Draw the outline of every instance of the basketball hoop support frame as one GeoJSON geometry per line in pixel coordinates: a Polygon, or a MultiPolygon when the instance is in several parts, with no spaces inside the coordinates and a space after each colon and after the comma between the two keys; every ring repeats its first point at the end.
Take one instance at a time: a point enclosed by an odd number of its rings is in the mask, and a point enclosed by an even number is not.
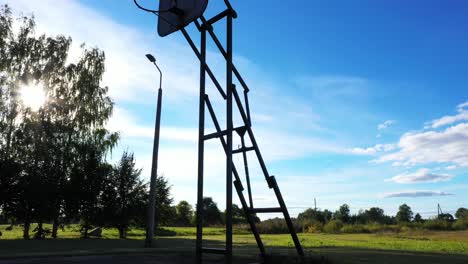
{"type": "MultiPolygon", "coordinates": [[[[304,253],[275,177],[269,174],[252,130],[252,125],[248,97],[249,88],[233,63],[233,19],[238,16],[228,0],[223,0],[228,8],[207,21],[202,14],[193,21],[200,33],[200,51],[197,47],[183,26],[178,27],[200,62],[199,124],[198,145],[197,197],[196,218],[196,263],[201,264],[203,253],[221,254],[225,255],[226,264],[232,264],[232,250],[233,244],[232,235],[232,193],[234,185],[248,223],[256,241],[261,256],[265,257],[265,249],[255,224],[254,217],[257,213],[282,213],[299,256],[303,257],[304,253]],[[203,220],[204,216],[203,207],[204,157],[204,144],[206,140],[210,140],[218,137],[226,155],[226,232],[225,249],[203,247],[203,220]],[[254,208],[246,152],[254,151],[269,188],[273,189],[280,207],[262,208],[254,208]],[[222,87],[209,67],[206,61],[206,35],[207,31],[226,61],[226,92],[222,87]],[[208,75],[220,94],[226,102],[226,130],[222,130],[206,91],[206,75],[208,75]],[[238,172],[233,162],[233,154],[243,153],[245,175],[248,189],[249,203],[248,205],[243,193],[244,189],[238,172]],[[213,30],[213,25],[226,17],[226,50],[223,46],[213,30]],[[206,107],[216,129],[216,133],[205,134],[205,109],[206,107]],[[244,125],[233,128],[233,106],[234,102],[237,107],[244,125]],[[233,82],[233,73],[243,88],[245,108],[233,82]],[[233,131],[240,135],[242,146],[238,149],[233,151],[233,131]],[[245,146],[245,135],[249,138],[252,146],[245,146]],[[200,19],[201,23],[196,20],[200,19]]],[[[143,8],[134,0],[135,4],[141,9],[159,16],[158,11],[143,8]]],[[[159,35],[164,36],[173,32],[164,31],[159,35]]],[[[177,10],[171,10],[172,13],[177,13],[177,10]]]]}
{"type": "Polygon", "coordinates": [[[225,0],[227,9],[208,20],[201,16],[200,21],[194,20],[195,24],[200,33],[200,51],[184,28],[179,29],[182,33],[200,62],[199,126],[198,145],[198,174],[196,220],[196,263],[202,263],[202,253],[224,254],[226,263],[232,264],[232,190],[233,183],[236,190],[248,223],[253,234],[262,257],[266,255],[264,246],[254,221],[254,214],[259,213],[283,213],[287,225],[299,256],[304,256],[303,250],[294,228],[287,208],[275,178],[269,174],[251,128],[250,110],[248,100],[249,88],[232,61],[233,51],[232,41],[233,21],[237,16],[229,1],[225,0]],[[226,232],[225,249],[203,248],[203,224],[204,214],[203,209],[204,153],[204,141],[218,137],[226,154],[226,232]],[[246,151],[254,151],[257,157],[263,173],[270,189],[273,189],[280,207],[266,208],[253,208],[252,194],[246,155],[246,151]],[[206,39],[207,31],[226,61],[226,93],[222,88],[206,62],[206,39]],[[222,130],[206,91],[206,73],[208,75],[221,95],[226,101],[226,130],[222,130]],[[247,181],[249,201],[248,205],[243,193],[244,188],[232,158],[235,153],[243,153],[245,173],[247,181]],[[226,50],[223,46],[213,30],[213,25],[226,17],[226,50]],[[206,107],[216,129],[215,133],[205,135],[205,107],[206,107]],[[233,128],[233,103],[238,107],[244,126],[233,128]],[[233,82],[233,73],[243,88],[244,95],[245,109],[242,104],[240,97],[233,82]],[[242,148],[233,151],[233,131],[238,133],[241,138],[242,148]],[[244,138],[246,134],[250,139],[252,147],[246,147],[244,138]]]}

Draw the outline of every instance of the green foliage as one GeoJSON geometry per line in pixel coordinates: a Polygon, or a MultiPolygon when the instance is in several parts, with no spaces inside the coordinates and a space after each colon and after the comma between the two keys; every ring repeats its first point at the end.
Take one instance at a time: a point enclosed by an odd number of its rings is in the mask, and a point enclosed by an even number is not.
{"type": "Polygon", "coordinates": [[[302,223],[302,232],[305,233],[318,233],[323,231],[323,227],[325,225],[321,222],[314,219],[310,219],[302,220],[302,221],[298,219],[298,222],[302,223]]]}
{"type": "Polygon", "coordinates": [[[456,230],[468,230],[468,218],[459,218],[458,220],[453,223],[452,227],[456,230]]]}
{"type": "Polygon", "coordinates": [[[413,213],[411,209],[408,205],[404,204],[400,206],[396,216],[396,219],[398,223],[406,222],[410,222],[411,221],[413,217],[413,213]]]}
{"type": "Polygon", "coordinates": [[[419,223],[423,222],[423,220],[420,214],[418,212],[414,217],[413,221],[417,223],[419,223]]]}
{"type": "MultiPolygon", "coordinates": [[[[274,219],[269,219],[261,222],[257,224],[257,228],[260,233],[269,234],[282,234],[289,233],[289,230],[286,223],[284,219],[280,218],[272,218],[274,219]]],[[[296,232],[300,232],[302,230],[302,226],[298,224],[298,222],[297,221],[293,221],[293,227],[295,228],[296,232]]]]}
{"type": "Polygon", "coordinates": [[[468,209],[462,207],[457,210],[455,214],[456,218],[460,219],[461,218],[468,218],[468,209]]]}
{"type": "Polygon", "coordinates": [[[177,233],[176,231],[165,228],[157,227],[155,233],[156,236],[165,237],[172,237],[177,235],[177,233]]]}
{"type": "Polygon", "coordinates": [[[323,224],[329,221],[332,217],[332,213],[329,211],[325,209],[324,211],[312,209],[313,208],[308,208],[310,209],[307,209],[303,212],[299,214],[297,219],[301,222],[306,221],[310,221],[312,220],[317,221],[323,224]]]}
{"type": "Polygon", "coordinates": [[[176,216],[176,208],[172,205],[173,199],[170,193],[171,189],[171,186],[168,181],[164,176],[161,175],[156,178],[156,205],[155,220],[156,226],[166,226],[171,224],[175,222],[176,216]]]}
{"type": "Polygon", "coordinates": [[[126,152],[124,152],[118,164],[114,166],[113,171],[106,180],[106,185],[101,196],[102,212],[100,216],[103,221],[103,225],[114,227],[118,229],[120,238],[126,238],[127,232],[131,224],[143,226],[144,222],[143,220],[146,215],[148,198],[147,191],[147,185],[140,179],[141,169],[136,169],[135,164],[134,155],[126,152]]]}
{"type": "Polygon", "coordinates": [[[335,219],[339,220],[344,223],[348,223],[350,220],[350,212],[349,205],[345,204],[342,204],[338,210],[339,211],[336,211],[334,215],[334,219],[335,219]]]}
{"type": "Polygon", "coordinates": [[[10,218],[24,225],[24,238],[29,238],[30,223],[34,221],[39,223],[36,237],[41,237],[45,231],[42,227],[42,223],[53,222],[52,236],[56,237],[59,225],[65,218],[69,221],[75,221],[79,219],[83,222],[84,232],[98,222],[97,215],[99,211],[99,194],[112,167],[105,162],[106,153],[114,147],[118,139],[118,134],[107,131],[104,126],[112,114],[113,102],[107,94],[108,88],[99,86],[104,72],[104,53],[96,48],[89,49],[82,45],[82,55],[76,63],[66,64],[71,39],[63,36],[49,37],[35,35],[35,20],[31,17],[21,17],[16,20],[18,31],[13,31],[15,20],[9,7],[3,5],[0,10],[0,130],[0,164],[2,175],[0,182],[0,208],[10,218]],[[36,85],[43,88],[47,101],[37,111],[24,103],[20,95],[22,87],[36,85]]]}
{"type": "Polygon", "coordinates": [[[439,219],[435,218],[437,219],[431,219],[427,220],[423,223],[423,227],[426,229],[431,230],[451,230],[452,228],[452,223],[443,219],[439,219]]]}
{"type": "Polygon", "coordinates": [[[176,206],[176,217],[175,224],[178,226],[189,226],[192,224],[193,214],[193,209],[191,205],[186,201],[180,201],[176,206]]]}
{"type": "Polygon", "coordinates": [[[204,197],[202,203],[202,209],[204,214],[203,223],[206,226],[215,225],[219,225],[223,223],[222,216],[220,210],[219,210],[217,205],[213,200],[211,197],[204,197]]]}
{"type": "Polygon", "coordinates": [[[341,229],[340,232],[345,233],[370,233],[370,231],[365,225],[357,224],[346,224],[348,225],[344,225],[341,229]]]}
{"type": "Polygon", "coordinates": [[[343,226],[343,222],[340,220],[332,220],[325,224],[324,229],[323,227],[324,232],[329,233],[339,233],[341,229],[343,226]]]}

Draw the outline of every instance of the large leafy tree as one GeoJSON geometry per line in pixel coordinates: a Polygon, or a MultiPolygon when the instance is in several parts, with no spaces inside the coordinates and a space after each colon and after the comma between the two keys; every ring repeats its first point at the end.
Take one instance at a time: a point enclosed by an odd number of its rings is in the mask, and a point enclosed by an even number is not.
{"type": "Polygon", "coordinates": [[[344,204],[339,207],[339,209],[335,212],[334,217],[335,219],[340,220],[344,223],[348,223],[350,220],[350,210],[348,205],[346,204],[344,204]]]}
{"type": "Polygon", "coordinates": [[[413,217],[413,213],[411,209],[411,207],[406,204],[403,204],[399,206],[399,209],[396,216],[396,219],[398,223],[409,222],[411,221],[413,217]]]}
{"type": "Polygon", "coordinates": [[[131,224],[142,224],[139,219],[144,219],[148,202],[147,187],[140,178],[141,170],[136,168],[134,156],[132,153],[124,152],[119,162],[114,168],[113,172],[107,181],[105,190],[102,196],[103,213],[102,218],[107,224],[118,229],[120,238],[125,238],[128,230],[131,224]]]}
{"type": "Polygon", "coordinates": [[[460,207],[462,208],[457,209],[456,213],[455,214],[456,218],[461,219],[467,218],[468,220],[468,209],[466,208],[460,207]]]}
{"type": "Polygon", "coordinates": [[[172,206],[173,202],[173,198],[170,193],[171,189],[171,186],[168,181],[163,175],[157,177],[156,182],[156,193],[155,200],[156,198],[155,207],[156,205],[155,212],[155,226],[167,225],[174,224],[176,217],[176,207],[172,206]]]}
{"type": "Polygon", "coordinates": [[[317,209],[308,208],[303,212],[299,214],[297,218],[299,222],[312,221],[317,221],[323,224],[324,224],[329,221],[332,217],[332,212],[326,209],[323,211],[317,209]]]}
{"type": "Polygon", "coordinates": [[[211,225],[218,225],[223,223],[221,213],[216,203],[211,197],[204,197],[202,201],[202,205],[203,215],[204,216],[203,220],[203,224],[208,226],[211,225]]]}
{"type": "Polygon", "coordinates": [[[13,31],[14,20],[9,7],[3,6],[0,11],[0,164],[2,175],[0,182],[0,206],[5,213],[24,224],[24,237],[29,239],[29,227],[32,220],[39,223],[38,234],[42,236],[42,222],[50,220],[54,222],[52,233],[55,237],[60,218],[78,218],[78,214],[85,215],[97,204],[98,189],[89,190],[91,183],[96,183],[106,169],[105,161],[106,153],[117,143],[118,135],[105,130],[105,123],[111,115],[113,105],[111,100],[107,95],[108,87],[101,87],[100,83],[104,70],[104,53],[95,48],[87,49],[83,44],[81,57],[77,63],[65,64],[72,39],[63,36],[49,37],[35,35],[35,23],[33,17],[22,17],[18,18],[19,30],[13,31]],[[33,109],[22,102],[21,93],[22,87],[35,85],[43,88],[47,102],[38,109],[33,109]]]}
{"type": "Polygon", "coordinates": [[[176,220],[175,224],[182,226],[190,226],[192,222],[193,216],[193,209],[191,205],[186,201],[185,202],[184,200],[179,202],[176,206],[176,214],[177,212],[176,220]]]}

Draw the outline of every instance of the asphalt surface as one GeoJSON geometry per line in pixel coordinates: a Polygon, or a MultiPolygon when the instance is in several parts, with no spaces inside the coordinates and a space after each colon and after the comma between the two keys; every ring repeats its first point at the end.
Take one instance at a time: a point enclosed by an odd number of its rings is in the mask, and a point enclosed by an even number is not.
{"type": "Polygon", "coordinates": [[[119,255],[117,256],[85,256],[63,257],[46,257],[36,258],[14,259],[0,260],[0,264],[42,264],[46,263],[55,264],[129,264],[127,263],[136,264],[162,264],[195,263],[191,258],[184,257],[170,256],[162,256],[128,255],[119,255]]]}
{"type": "MultiPolygon", "coordinates": [[[[168,255],[108,255],[86,256],[60,256],[48,257],[4,259],[0,260],[0,264],[129,264],[187,264],[192,264],[196,262],[192,257],[180,256],[170,254],[168,255]]],[[[206,264],[215,264],[224,263],[224,259],[221,255],[216,257],[204,258],[203,263],[206,264]]],[[[237,259],[232,263],[239,264],[241,263],[246,264],[256,264],[255,261],[241,259],[237,259]]]]}

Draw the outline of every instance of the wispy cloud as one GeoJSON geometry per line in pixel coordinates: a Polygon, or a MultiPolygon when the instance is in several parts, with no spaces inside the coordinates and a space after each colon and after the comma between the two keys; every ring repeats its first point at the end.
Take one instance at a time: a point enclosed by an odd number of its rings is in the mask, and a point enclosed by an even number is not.
{"type": "Polygon", "coordinates": [[[387,128],[392,125],[396,123],[396,121],[394,120],[387,120],[377,126],[378,130],[382,130],[387,128]]]}
{"type": "Polygon", "coordinates": [[[376,159],[376,162],[392,162],[396,165],[410,166],[419,164],[442,163],[451,163],[464,167],[468,166],[468,123],[462,123],[449,127],[442,131],[409,132],[403,135],[399,141],[397,151],[392,153],[386,154],[376,159]]]}
{"type": "Polygon", "coordinates": [[[324,98],[328,99],[332,98],[353,96],[358,94],[362,94],[362,90],[368,86],[369,82],[366,78],[363,78],[354,76],[332,75],[320,75],[318,76],[302,76],[298,77],[295,81],[298,86],[306,88],[315,96],[319,98],[324,98]]]}
{"type": "Polygon", "coordinates": [[[439,182],[443,181],[447,181],[453,178],[453,176],[452,175],[444,174],[437,174],[431,173],[429,169],[425,168],[422,168],[412,173],[406,172],[395,176],[389,179],[385,180],[388,181],[399,183],[407,184],[416,183],[439,182]]]}
{"type": "Polygon", "coordinates": [[[387,193],[382,195],[383,198],[390,198],[405,197],[414,198],[423,197],[442,196],[448,196],[453,195],[455,194],[439,191],[403,191],[401,192],[387,193]]]}
{"type": "Polygon", "coordinates": [[[297,83],[306,86],[317,89],[326,89],[332,87],[336,88],[337,87],[341,87],[340,93],[343,93],[345,91],[353,91],[358,88],[368,83],[368,79],[353,76],[331,75],[322,75],[318,76],[304,76],[297,78],[297,83]]]}
{"type": "MultiPolygon", "coordinates": [[[[152,140],[154,136],[154,126],[142,125],[143,121],[136,119],[136,115],[120,107],[115,107],[113,114],[107,125],[107,128],[112,131],[120,132],[122,137],[129,138],[139,138],[152,140]]],[[[162,126],[160,130],[160,137],[165,140],[185,141],[194,142],[198,141],[198,128],[169,126],[162,126]]]]}
{"type": "Polygon", "coordinates": [[[377,145],[371,147],[365,148],[360,148],[358,147],[350,149],[349,152],[353,154],[360,155],[374,155],[378,153],[391,151],[395,149],[396,147],[396,145],[392,144],[375,144],[377,145]]]}
{"type": "Polygon", "coordinates": [[[461,121],[468,120],[468,101],[463,103],[462,103],[457,106],[457,112],[459,112],[455,115],[450,115],[444,116],[441,118],[433,120],[427,123],[426,124],[425,129],[432,128],[437,128],[455,123],[461,121]]]}

